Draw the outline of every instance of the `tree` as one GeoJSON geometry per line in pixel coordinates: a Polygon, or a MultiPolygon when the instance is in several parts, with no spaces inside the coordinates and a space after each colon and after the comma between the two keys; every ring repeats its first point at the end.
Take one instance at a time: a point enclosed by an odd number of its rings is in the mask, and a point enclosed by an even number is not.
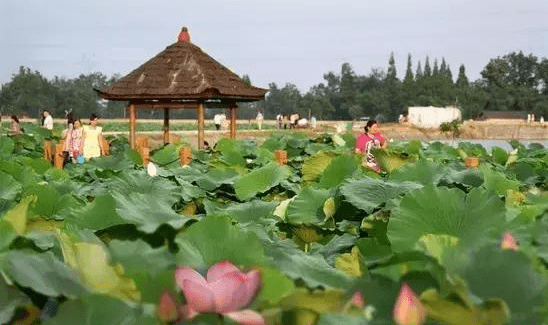
{"type": "Polygon", "coordinates": [[[465,68],[464,64],[461,64],[460,68],[459,66],[459,73],[457,78],[456,83],[457,88],[462,88],[469,87],[469,82],[465,72],[465,68]]]}
{"type": "Polygon", "coordinates": [[[424,77],[431,77],[432,75],[432,73],[429,61],[429,57],[427,56],[426,56],[424,68],[424,74],[423,72],[424,77]]]}
{"type": "Polygon", "coordinates": [[[0,95],[0,110],[4,113],[10,113],[38,117],[43,110],[51,110],[54,117],[56,113],[55,99],[55,89],[48,80],[41,75],[39,71],[32,71],[27,67],[21,66],[18,73],[13,75],[11,81],[3,85],[0,95]]]}
{"type": "Polygon", "coordinates": [[[296,85],[290,83],[286,83],[284,87],[280,89],[275,83],[270,83],[269,86],[270,89],[265,100],[264,104],[265,112],[268,112],[274,116],[278,114],[284,115],[293,113],[298,112],[299,105],[298,104],[301,99],[301,95],[296,85]]]}
{"type": "Polygon", "coordinates": [[[418,61],[417,65],[417,69],[415,75],[415,79],[416,81],[420,79],[424,76],[420,61],[418,61]]]}
{"type": "Polygon", "coordinates": [[[408,57],[406,73],[404,79],[404,84],[408,84],[413,82],[414,80],[414,78],[412,70],[412,58],[410,53],[409,52],[408,57]]]}

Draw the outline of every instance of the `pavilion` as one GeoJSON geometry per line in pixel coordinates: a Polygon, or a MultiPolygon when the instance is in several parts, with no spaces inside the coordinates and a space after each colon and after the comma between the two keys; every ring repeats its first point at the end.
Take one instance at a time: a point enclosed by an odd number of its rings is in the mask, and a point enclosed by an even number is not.
{"type": "Polygon", "coordinates": [[[111,100],[128,101],[129,125],[129,141],[131,148],[135,148],[136,130],[136,111],[142,109],[158,109],[164,111],[164,144],[169,143],[169,111],[173,109],[196,109],[198,126],[198,148],[202,149],[204,145],[204,124],[205,108],[229,108],[230,130],[230,138],[236,138],[237,103],[263,100],[268,90],[246,84],[239,76],[212,58],[199,47],[191,43],[188,31],[183,27],[177,41],[118,81],[97,91],[101,98],[111,100]]]}

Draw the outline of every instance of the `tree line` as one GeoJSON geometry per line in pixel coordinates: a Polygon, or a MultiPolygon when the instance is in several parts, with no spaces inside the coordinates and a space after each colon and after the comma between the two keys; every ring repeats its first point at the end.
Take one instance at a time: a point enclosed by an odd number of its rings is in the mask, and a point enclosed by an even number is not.
{"type": "MultiPolygon", "coordinates": [[[[389,57],[387,69],[373,68],[368,75],[357,75],[349,63],[343,63],[339,73],[331,71],[324,74],[322,82],[312,87],[305,93],[301,93],[295,84],[287,83],[282,87],[270,82],[266,99],[260,102],[240,104],[239,118],[254,118],[258,111],[263,111],[264,117],[270,119],[279,114],[290,114],[296,112],[305,117],[312,116],[322,120],[353,119],[368,117],[386,121],[395,121],[400,114],[405,114],[408,106],[444,106],[455,105],[461,108],[465,119],[480,117],[485,110],[510,111],[523,111],[548,118],[548,59],[525,54],[521,51],[507,54],[490,60],[481,72],[481,78],[475,81],[468,81],[464,64],[459,67],[456,79],[444,58],[431,61],[428,56],[414,65],[412,57],[409,53],[404,78],[399,80],[393,53],[389,57]]],[[[65,111],[72,108],[77,116],[86,117],[93,113],[106,118],[125,117],[126,102],[101,100],[95,91],[120,79],[119,75],[108,77],[99,72],[81,75],[73,79],[55,77],[49,80],[36,71],[21,66],[18,72],[13,75],[11,81],[3,85],[0,91],[0,113],[5,114],[15,114],[37,117],[42,110],[51,110],[54,117],[62,117],[65,111]]],[[[181,110],[169,114],[175,118],[195,118],[195,111],[181,110]]],[[[139,111],[139,117],[150,118],[163,117],[163,111],[139,111]]],[[[249,76],[243,75],[242,80],[251,83],[249,76]]],[[[216,110],[210,110],[207,114],[213,116],[216,110]]]]}

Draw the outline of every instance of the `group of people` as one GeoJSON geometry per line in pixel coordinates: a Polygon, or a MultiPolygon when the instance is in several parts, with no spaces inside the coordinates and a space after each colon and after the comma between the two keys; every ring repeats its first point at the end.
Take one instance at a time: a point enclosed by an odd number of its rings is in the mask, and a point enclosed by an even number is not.
{"type": "Polygon", "coordinates": [[[89,125],[83,125],[80,118],[70,115],[68,116],[67,127],[63,132],[61,138],[64,142],[63,154],[64,156],[64,163],[75,162],[81,163],[87,160],[101,156],[101,152],[104,151],[102,137],[102,127],[97,126],[98,116],[93,113],[89,118],[90,122],[89,125]]]}
{"type": "Polygon", "coordinates": [[[287,115],[278,114],[276,118],[277,123],[277,127],[280,129],[288,129],[286,128],[293,129],[299,127],[306,127],[308,126],[308,122],[305,118],[301,118],[299,114],[298,113],[294,113],[292,114],[285,114],[287,115]]]}
{"type": "MultiPolygon", "coordinates": [[[[72,162],[82,162],[94,158],[99,157],[104,150],[102,138],[102,127],[97,126],[98,116],[93,113],[89,118],[90,122],[89,125],[83,125],[79,117],[75,117],[71,110],[66,112],[67,122],[67,128],[61,133],[61,140],[64,140],[63,154],[65,163],[72,162]]],[[[8,136],[17,136],[23,132],[17,115],[11,115],[11,123],[8,132],[8,136]]],[[[44,110],[41,115],[41,125],[48,130],[53,130],[53,119],[50,111],[44,110]]]]}

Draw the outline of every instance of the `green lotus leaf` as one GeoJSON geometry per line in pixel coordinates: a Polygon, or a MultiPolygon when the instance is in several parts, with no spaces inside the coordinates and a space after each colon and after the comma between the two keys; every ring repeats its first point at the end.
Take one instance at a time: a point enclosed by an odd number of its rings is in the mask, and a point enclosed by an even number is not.
{"type": "Polygon", "coordinates": [[[338,325],[342,324],[349,325],[366,325],[371,324],[365,317],[361,316],[354,316],[343,314],[323,313],[325,314],[321,314],[318,320],[317,325],[338,325]]]}
{"type": "Polygon", "coordinates": [[[414,162],[417,158],[413,156],[409,156],[405,155],[400,152],[391,149],[373,148],[372,147],[371,152],[375,157],[381,167],[381,169],[390,173],[407,164],[414,162]]]}
{"type": "Polygon", "coordinates": [[[500,147],[494,145],[491,149],[491,154],[493,161],[499,164],[504,166],[505,165],[507,160],[508,160],[508,152],[500,147]]]}
{"type": "Polygon", "coordinates": [[[442,143],[438,141],[434,141],[436,142],[429,143],[423,151],[425,158],[430,158],[435,160],[433,161],[447,161],[456,159],[460,157],[458,150],[452,146],[448,144],[442,143]]]}
{"type": "Polygon", "coordinates": [[[15,311],[18,307],[22,307],[31,303],[30,299],[22,292],[18,288],[14,286],[10,286],[7,284],[2,276],[0,276],[0,324],[8,324],[12,317],[15,311]]]}
{"type": "Polygon", "coordinates": [[[93,243],[80,241],[71,237],[68,233],[59,232],[58,239],[61,246],[64,259],[66,264],[72,268],[80,277],[87,287],[95,292],[112,296],[127,300],[137,301],[140,300],[140,293],[137,289],[133,280],[126,277],[123,268],[115,264],[111,266],[109,253],[102,243],[93,243]]]}
{"type": "Polygon", "coordinates": [[[123,195],[128,195],[131,193],[140,193],[146,195],[152,195],[163,198],[161,199],[169,205],[174,204],[178,199],[179,186],[173,182],[165,178],[159,177],[151,177],[147,174],[143,172],[135,172],[131,173],[124,173],[117,177],[110,179],[108,186],[109,190],[114,193],[119,193],[123,195]]]}
{"type": "Polygon", "coordinates": [[[201,175],[194,178],[194,179],[199,187],[206,191],[212,191],[214,190],[223,184],[228,184],[232,185],[241,175],[233,169],[211,169],[206,173],[201,175]]]}
{"type": "Polygon", "coordinates": [[[273,162],[265,166],[251,171],[249,173],[242,176],[234,183],[234,187],[237,197],[241,200],[248,200],[260,193],[263,193],[275,186],[288,177],[290,173],[288,166],[279,166],[273,162]]]}
{"type": "Polygon", "coordinates": [[[17,236],[17,233],[13,225],[8,221],[1,218],[0,219],[0,252],[4,250],[10,246],[10,245],[17,236]]]}
{"type": "Polygon", "coordinates": [[[321,151],[306,159],[302,167],[303,181],[315,181],[325,170],[331,163],[333,159],[339,155],[339,154],[333,151],[321,151]]]}
{"type": "Polygon", "coordinates": [[[453,299],[441,296],[438,291],[433,288],[422,293],[420,298],[424,305],[430,318],[441,321],[445,324],[452,325],[472,325],[495,324],[506,324],[508,320],[507,307],[503,300],[492,300],[480,308],[476,306],[471,308],[453,299]]]}
{"type": "Polygon", "coordinates": [[[56,258],[51,252],[47,252],[40,254],[12,250],[8,254],[6,260],[6,269],[8,276],[21,286],[30,288],[35,291],[42,294],[55,297],[59,296],[76,297],[81,296],[87,293],[87,289],[82,284],[74,272],[67,267],[64,263],[56,258]]]}
{"type": "Polygon", "coordinates": [[[160,166],[174,166],[178,164],[180,158],[179,153],[184,144],[170,144],[154,152],[151,157],[151,161],[156,164],[160,166]]]}
{"type": "Polygon", "coordinates": [[[190,218],[179,215],[174,211],[166,200],[154,194],[131,193],[126,195],[116,193],[112,195],[116,202],[116,211],[120,217],[128,222],[137,226],[137,229],[146,233],[154,233],[162,224],[167,224],[176,229],[180,229],[190,218]]]}
{"type": "Polygon", "coordinates": [[[533,166],[529,164],[521,162],[518,162],[508,168],[509,173],[515,176],[517,180],[523,183],[533,186],[538,183],[541,179],[541,175],[537,173],[533,166]]]}
{"type": "Polygon", "coordinates": [[[366,266],[369,266],[387,261],[393,256],[392,251],[390,246],[379,243],[376,238],[361,238],[356,241],[356,245],[358,248],[361,255],[362,260],[366,266]]]}
{"type": "Polygon", "coordinates": [[[0,158],[6,158],[10,157],[13,152],[15,148],[15,144],[13,140],[12,139],[8,137],[3,136],[1,137],[0,138],[0,158]]]}
{"type": "Polygon", "coordinates": [[[134,241],[129,241],[113,240],[108,244],[113,260],[121,262],[127,272],[142,270],[149,272],[154,277],[163,271],[176,265],[175,256],[171,253],[167,247],[153,248],[141,239],[134,241]]]}
{"type": "Polygon", "coordinates": [[[424,185],[433,184],[437,185],[440,180],[447,172],[446,168],[442,165],[429,161],[425,159],[420,159],[415,163],[406,165],[394,171],[390,176],[390,180],[399,182],[408,181],[416,182],[424,185]]]}
{"type": "Polygon", "coordinates": [[[74,223],[84,228],[95,230],[105,229],[117,225],[126,224],[129,222],[122,218],[116,211],[116,202],[112,195],[107,194],[98,196],[94,199],[94,201],[80,208],[72,209],[65,219],[68,222],[74,223]]]}
{"type": "Polygon", "coordinates": [[[293,224],[300,224],[304,223],[309,224],[318,224],[323,223],[326,218],[326,216],[323,211],[324,204],[330,196],[330,191],[325,189],[316,189],[312,187],[307,187],[298,194],[295,199],[288,204],[286,214],[286,221],[293,224]]]}
{"type": "Polygon", "coordinates": [[[423,251],[429,255],[435,257],[438,261],[442,261],[443,256],[446,249],[451,247],[455,247],[459,242],[459,238],[445,234],[440,235],[434,234],[425,234],[417,241],[416,248],[423,251]]]}
{"type": "Polygon", "coordinates": [[[333,147],[328,144],[322,143],[310,143],[305,149],[306,154],[311,155],[311,156],[321,151],[328,151],[333,149],[333,147]]]}
{"type": "Polygon", "coordinates": [[[545,277],[538,273],[529,258],[519,251],[502,250],[498,247],[486,246],[475,253],[466,268],[464,276],[468,284],[468,289],[476,296],[485,300],[496,297],[504,300],[510,309],[512,322],[518,324],[542,324],[540,314],[545,296],[547,281],[545,277]]]}
{"type": "Polygon", "coordinates": [[[272,264],[279,270],[291,278],[295,280],[301,279],[310,288],[324,287],[325,288],[347,288],[351,281],[350,277],[328,265],[323,256],[319,254],[306,254],[296,246],[293,241],[273,238],[268,240],[264,239],[263,244],[265,254],[272,264]]]}
{"type": "Polygon", "coordinates": [[[260,301],[266,302],[268,304],[273,305],[277,303],[282,299],[292,294],[296,288],[294,282],[278,270],[273,268],[265,267],[261,267],[261,289],[257,298],[260,301]]]}
{"type": "Polygon", "coordinates": [[[480,166],[480,170],[483,175],[484,181],[483,187],[500,195],[505,195],[507,190],[512,190],[519,191],[519,187],[520,183],[516,180],[510,179],[504,174],[491,168],[484,166],[480,166]]]}
{"type": "Polygon", "coordinates": [[[145,313],[141,307],[136,306],[132,306],[118,299],[103,295],[94,294],[75,300],[68,300],[61,304],[55,316],[43,322],[46,325],[94,325],[98,324],[105,325],[131,325],[135,324],[146,325],[151,325],[156,324],[154,317],[145,313]]]}
{"type": "Polygon", "coordinates": [[[230,218],[217,216],[209,216],[193,224],[186,230],[178,235],[175,240],[179,248],[179,250],[176,256],[178,265],[185,265],[202,268],[207,268],[219,261],[227,260],[237,265],[242,265],[248,267],[255,265],[262,265],[266,262],[263,248],[256,234],[250,231],[246,231],[233,224],[230,218]]]}
{"type": "Polygon", "coordinates": [[[348,234],[344,234],[341,236],[335,235],[327,244],[323,245],[315,243],[311,252],[313,254],[317,253],[322,255],[324,257],[328,264],[333,265],[336,257],[340,255],[342,251],[346,251],[354,245],[356,241],[356,237],[352,235],[348,234]]]}
{"type": "Polygon", "coordinates": [[[465,169],[463,170],[453,170],[444,176],[444,181],[450,183],[455,183],[464,185],[468,187],[477,187],[481,186],[484,182],[483,175],[475,169],[465,169]]]}
{"type": "Polygon", "coordinates": [[[46,250],[50,249],[54,247],[56,243],[56,236],[54,231],[48,231],[34,230],[25,234],[24,237],[29,240],[33,242],[36,246],[42,250],[46,250]]]}
{"type": "Polygon", "coordinates": [[[26,232],[27,217],[27,213],[31,204],[35,201],[36,197],[32,195],[25,197],[15,206],[4,214],[3,219],[11,223],[18,235],[22,235],[26,232]]]}
{"type": "Polygon", "coordinates": [[[350,177],[354,174],[356,170],[359,170],[360,162],[357,156],[353,155],[341,155],[341,156],[334,158],[331,162],[325,169],[321,175],[319,181],[319,186],[327,189],[335,187],[342,183],[346,178],[350,177]]]}
{"type": "Polygon", "coordinates": [[[312,291],[302,288],[298,288],[290,296],[285,298],[279,303],[280,307],[288,310],[295,309],[301,311],[305,311],[313,312],[313,317],[312,322],[300,322],[295,319],[289,319],[286,324],[315,324],[315,320],[319,314],[330,312],[334,312],[342,310],[346,302],[346,298],[341,290],[318,290],[312,291]]]}
{"type": "Polygon", "coordinates": [[[31,214],[51,218],[58,217],[61,212],[65,209],[79,206],[79,202],[70,194],[62,194],[51,184],[46,184],[41,183],[28,186],[24,192],[24,196],[32,195],[36,196],[36,199],[31,210],[31,214]]]}
{"type": "Polygon", "coordinates": [[[446,235],[458,238],[466,243],[478,242],[484,239],[491,229],[504,222],[505,207],[503,202],[497,196],[481,189],[473,188],[468,195],[457,189],[439,188],[429,185],[424,188],[409,192],[400,202],[400,206],[395,208],[389,220],[387,234],[395,252],[401,252],[411,250],[422,236],[429,234],[446,235]]]}
{"type": "Polygon", "coordinates": [[[367,304],[375,308],[375,320],[392,320],[394,302],[400,289],[400,284],[383,276],[375,274],[371,274],[356,281],[356,291],[359,291],[367,304]]]}
{"type": "Polygon", "coordinates": [[[362,276],[367,269],[363,266],[360,260],[360,256],[358,248],[354,245],[350,253],[346,253],[342,254],[336,259],[334,264],[336,269],[340,270],[352,277],[358,277],[362,276]]]}
{"type": "Polygon", "coordinates": [[[10,175],[4,172],[0,172],[0,182],[2,185],[0,188],[0,199],[7,200],[9,201],[14,200],[17,195],[21,192],[22,188],[21,184],[17,181],[10,175]]]}
{"type": "Polygon", "coordinates": [[[376,208],[390,200],[399,196],[411,190],[417,189],[422,187],[422,185],[412,182],[400,182],[384,181],[380,179],[370,178],[357,179],[359,180],[350,180],[341,186],[340,190],[343,196],[345,196],[346,200],[358,208],[365,211],[366,213],[370,213],[376,208]]]}
{"type": "Polygon", "coordinates": [[[53,168],[52,164],[48,161],[42,158],[34,158],[30,161],[29,166],[32,167],[38,174],[42,175],[47,171],[50,169],[54,169],[53,168]]]}
{"type": "Polygon", "coordinates": [[[259,220],[263,218],[267,218],[272,216],[277,204],[274,202],[266,202],[258,200],[254,200],[249,202],[231,204],[223,207],[219,207],[213,210],[207,212],[208,215],[213,214],[225,215],[230,217],[240,223],[246,223],[259,222],[259,220]]]}

